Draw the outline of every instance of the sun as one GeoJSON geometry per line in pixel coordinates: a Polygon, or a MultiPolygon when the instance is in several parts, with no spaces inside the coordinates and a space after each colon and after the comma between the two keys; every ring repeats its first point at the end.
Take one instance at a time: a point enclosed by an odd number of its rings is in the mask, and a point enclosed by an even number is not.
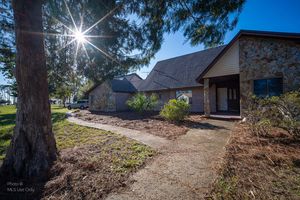
{"type": "Polygon", "coordinates": [[[78,43],[84,43],[86,41],[84,33],[80,32],[81,31],[76,31],[74,34],[74,36],[78,43]]]}
{"type": "Polygon", "coordinates": [[[115,10],[119,8],[119,6],[117,6],[113,9],[111,10],[104,16],[87,29],[83,30],[82,31],[83,23],[83,18],[81,15],[80,20],[80,25],[78,26],[75,22],[68,5],[66,1],[67,0],[64,0],[65,5],[70,18],[71,18],[73,25],[73,27],[69,27],[57,19],[55,17],[54,19],[59,22],[67,29],[68,29],[70,34],[63,34],[49,33],[45,33],[54,36],[67,37],[71,37],[71,40],[66,44],[61,47],[58,51],[59,51],[65,48],[75,42],[77,43],[76,45],[76,49],[74,59],[74,63],[76,63],[77,56],[79,49],[79,48],[83,48],[84,51],[88,59],[90,59],[88,52],[85,45],[88,44],[113,61],[119,64],[121,64],[119,62],[108,53],[104,50],[98,47],[91,42],[88,38],[105,38],[110,37],[112,36],[102,35],[90,35],[89,32],[96,26],[104,20],[109,16],[112,15],[115,10]]]}

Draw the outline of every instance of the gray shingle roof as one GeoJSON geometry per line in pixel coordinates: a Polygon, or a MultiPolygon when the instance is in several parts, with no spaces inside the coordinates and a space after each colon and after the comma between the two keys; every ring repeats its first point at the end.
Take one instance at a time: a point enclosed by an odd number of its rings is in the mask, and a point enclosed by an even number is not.
{"type": "MultiPolygon", "coordinates": [[[[134,74],[130,74],[123,76],[117,77],[111,80],[108,80],[109,84],[111,85],[112,89],[114,92],[118,92],[133,93],[138,91],[136,86],[137,84],[135,80],[134,82],[134,77],[138,77],[137,78],[138,81],[139,79],[142,81],[144,80],[139,76],[137,74],[133,73],[134,74]]],[[[95,85],[86,92],[88,94],[100,85],[102,84],[101,82],[101,84],[97,84],[95,85]]]]}
{"type": "Polygon", "coordinates": [[[128,79],[127,80],[132,83],[135,88],[138,88],[143,81],[143,80],[140,76],[135,73],[133,73],[131,74],[126,75],[122,78],[124,79],[128,79]]]}
{"type": "Polygon", "coordinates": [[[201,84],[197,83],[196,79],[198,75],[202,73],[214,59],[223,49],[227,45],[225,45],[214,48],[212,48],[197,52],[173,58],[161,61],[156,64],[151,72],[145,80],[141,84],[139,87],[139,91],[153,91],[157,90],[170,89],[190,87],[201,86],[201,84]]]}
{"type": "Polygon", "coordinates": [[[121,92],[132,93],[137,92],[137,89],[132,85],[134,84],[130,83],[127,79],[122,80],[114,79],[109,82],[111,82],[112,90],[115,92],[121,92]]]}

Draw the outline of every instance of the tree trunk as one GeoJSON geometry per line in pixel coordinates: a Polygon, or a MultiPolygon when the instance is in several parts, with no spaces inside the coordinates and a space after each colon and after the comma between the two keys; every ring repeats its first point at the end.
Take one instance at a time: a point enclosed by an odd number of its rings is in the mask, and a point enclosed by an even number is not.
{"type": "Polygon", "coordinates": [[[15,22],[16,44],[17,51],[16,64],[16,77],[18,88],[18,95],[17,108],[16,123],[12,140],[1,170],[4,175],[9,177],[36,180],[41,180],[46,176],[51,165],[56,158],[56,144],[52,129],[50,107],[48,89],[46,63],[44,47],[44,41],[42,23],[42,0],[12,0],[15,22]]]}

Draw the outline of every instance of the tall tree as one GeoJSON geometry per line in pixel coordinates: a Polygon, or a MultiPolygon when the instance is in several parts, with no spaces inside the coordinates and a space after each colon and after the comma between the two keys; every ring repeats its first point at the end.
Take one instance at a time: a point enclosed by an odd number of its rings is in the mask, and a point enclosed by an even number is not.
{"type": "Polygon", "coordinates": [[[44,47],[44,38],[42,34],[33,34],[43,32],[42,21],[42,0],[38,0],[24,1],[12,0],[15,24],[16,46],[17,57],[16,58],[16,77],[18,88],[18,97],[16,123],[12,140],[2,167],[2,172],[9,176],[22,178],[31,177],[44,177],[52,163],[56,158],[56,144],[52,131],[50,109],[48,94],[48,88],[46,62],[44,47]]]}

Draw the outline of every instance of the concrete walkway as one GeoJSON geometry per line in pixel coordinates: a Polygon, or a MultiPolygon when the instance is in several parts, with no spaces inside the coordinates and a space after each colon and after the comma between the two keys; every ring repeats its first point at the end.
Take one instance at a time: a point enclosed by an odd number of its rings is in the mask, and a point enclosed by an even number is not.
{"type": "Polygon", "coordinates": [[[153,148],[157,150],[165,146],[170,144],[170,141],[164,138],[147,133],[141,132],[141,131],[124,128],[105,124],[101,124],[92,122],[88,122],[71,116],[67,118],[68,120],[69,121],[79,125],[95,128],[112,132],[123,135],[132,139],[136,140],[153,148]]]}
{"type": "Polygon", "coordinates": [[[144,143],[159,149],[161,153],[152,160],[152,162],[131,177],[132,184],[120,192],[110,194],[106,200],[155,200],[159,199],[170,200],[182,200],[203,199],[207,191],[217,176],[216,170],[219,165],[225,149],[224,148],[229,138],[230,132],[234,128],[234,123],[229,121],[205,120],[202,126],[196,129],[191,129],[187,134],[180,137],[176,141],[171,141],[155,136],[149,138],[148,134],[137,131],[115,127],[79,121],[75,118],[69,118],[69,121],[80,124],[112,131],[121,133],[121,134],[140,141],[144,143]],[[160,144],[152,144],[157,141],[160,144]],[[139,137],[135,134],[141,134],[139,137]]]}

